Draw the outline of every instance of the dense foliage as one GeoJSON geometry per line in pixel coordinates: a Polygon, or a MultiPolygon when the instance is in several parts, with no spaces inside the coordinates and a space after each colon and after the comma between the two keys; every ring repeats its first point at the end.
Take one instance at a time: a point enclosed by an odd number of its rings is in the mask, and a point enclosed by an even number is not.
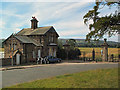
{"type": "Polygon", "coordinates": [[[58,46],[57,55],[57,57],[62,59],[63,60],[67,58],[67,54],[65,50],[65,49],[59,47],[61,46],[58,46]]]}
{"type": "Polygon", "coordinates": [[[76,48],[75,49],[76,44],[76,40],[72,39],[68,39],[70,40],[65,40],[68,42],[66,43],[70,45],[68,50],[65,49],[61,40],[58,40],[58,44],[57,57],[63,59],[79,59],[79,57],[81,54],[80,50],[76,48]]]}
{"type": "MultiPolygon", "coordinates": [[[[89,43],[84,40],[86,39],[75,39],[76,43],[75,42],[75,47],[101,47],[101,45],[105,42],[101,40],[97,41],[93,41],[92,39],[90,43],[89,43]]],[[[118,48],[119,46],[118,42],[108,41],[107,42],[109,46],[110,47],[114,48],[118,48]]],[[[65,41],[69,39],[59,39],[59,42],[62,43],[58,46],[62,47],[62,44],[65,44],[67,42],[65,41]]]]}
{"type": "Polygon", "coordinates": [[[79,59],[80,54],[81,56],[81,51],[80,50],[76,48],[77,49],[70,49],[68,53],[68,59],[79,59]]]}
{"type": "Polygon", "coordinates": [[[117,7],[119,4],[119,2],[108,2],[108,0],[96,0],[95,7],[94,5],[93,10],[89,10],[88,13],[85,14],[83,18],[84,19],[84,23],[88,25],[89,25],[90,33],[89,32],[86,36],[86,41],[89,41],[94,38],[94,40],[98,40],[104,36],[105,34],[109,34],[108,35],[110,38],[113,34],[114,35],[120,31],[120,20],[119,22],[120,18],[120,15],[118,11],[118,7],[117,7]],[[107,6],[112,7],[114,4],[116,7],[116,8],[115,12],[112,12],[111,14],[103,16],[100,16],[100,14],[99,10],[103,8],[105,7],[103,6],[107,6]],[[90,23],[91,22],[93,23],[90,23]]]}
{"type": "Polygon", "coordinates": [[[70,45],[70,49],[74,49],[76,45],[77,44],[75,39],[70,39],[66,41],[68,42],[67,43],[70,45]]]}

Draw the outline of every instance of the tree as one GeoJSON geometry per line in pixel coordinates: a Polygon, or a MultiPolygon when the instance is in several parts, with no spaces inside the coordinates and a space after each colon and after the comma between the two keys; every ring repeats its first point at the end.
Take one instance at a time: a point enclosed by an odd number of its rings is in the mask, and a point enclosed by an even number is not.
{"type": "Polygon", "coordinates": [[[63,50],[63,45],[62,40],[58,40],[58,44],[57,53],[57,57],[63,59],[63,60],[66,59],[67,55],[66,51],[65,50],[64,48],[63,50]]]}
{"type": "Polygon", "coordinates": [[[76,45],[76,40],[74,39],[70,39],[66,42],[70,45],[70,49],[74,49],[74,48],[76,45]]]}
{"type": "Polygon", "coordinates": [[[57,57],[63,59],[63,60],[66,59],[67,55],[66,51],[64,51],[66,50],[59,47],[58,48],[57,53],[57,57]]]}
{"type": "Polygon", "coordinates": [[[63,45],[62,40],[58,39],[58,46],[61,50],[63,47],[63,45]]]}
{"type": "Polygon", "coordinates": [[[101,10],[100,9],[104,8],[104,6],[107,6],[112,7],[113,5],[118,6],[116,5],[120,5],[120,4],[119,0],[118,2],[108,2],[108,0],[103,0],[105,1],[101,0],[96,0],[95,5],[93,8],[93,10],[89,10],[88,13],[85,14],[83,18],[84,19],[84,23],[87,25],[89,24],[90,34],[89,32],[86,36],[86,41],[87,41],[91,42],[89,41],[94,38],[94,40],[98,40],[102,38],[107,32],[109,37],[110,37],[114,35],[120,31],[120,20],[119,22],[120,18],[120,13],[118,13],[118,11],[117,6],[115,12],[110,14],[111,15],[100,16],[99,14],[101,13],[97,11],[101,10]],[[92,20],[93,23],[90,23],[90,24],[88,23],[92,20]],[[102,8],[101,7],[102,5],[102,8]]]}
{"type": "Polygon", "coordinates": [[[81,54],[81,53],[80,49],[76,48],[75,51],[76,55],[76,59],[79,59],[79,57],[81,54]]]}

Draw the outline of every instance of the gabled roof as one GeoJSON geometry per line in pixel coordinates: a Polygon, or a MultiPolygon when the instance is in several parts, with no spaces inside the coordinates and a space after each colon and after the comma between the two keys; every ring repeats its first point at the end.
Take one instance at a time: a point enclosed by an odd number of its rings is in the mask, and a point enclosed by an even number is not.
{"type": "Polygon", "coordinates": [[[26,36],[13,36],[23,43],[27,43],[30,44],[28,43],[36,45],[37,46],[41,46],[41,44],[39,44],[34,40],[26,36]]]}
{"type": "Polygon", "coordinates": [[[3,43],[4,44],[7,40],[13,36],[14,37],[22,43],[29,44],[33,44],[37,46],[41,46],[43,45],[36,42],[36,41],[27,36],[22,36],[16,35],[12,35],[6,39],[3,43]]]}
{"type": "Polygon", "coordinates": [[[17,35],[43,35],[47,32],[52,28],[54,27],[52,26],[48,26],[46,27],[39,27],[35,29],[28,28],[22,29],[19,33],[18,31],[17,35]]]}
{"type": "Polygon", "coordinates": [[[3,41],[2,44],[4,44],[7,40],[13,36],[13,34],[11,34],[8,38],[3,41]]]}
{"type": "Polygon", "coordinates": [[[5,40],[4,42],[5,42],[12,36],[13,36],[17,39],[22,43],[29,43],[33,44],[37,46],[41,46],[43,45],[39,44],[33,39],[27,36],[32,35],[44,35],[48,32],[54,32],[58,35],[56,36],[60,36],[58,34],[53,27],[54,26],[48,26],[46,27],[39,27],[35,29],[27,28],[23,29],[16,34],[14,35],[12,35],[5,40]]]}

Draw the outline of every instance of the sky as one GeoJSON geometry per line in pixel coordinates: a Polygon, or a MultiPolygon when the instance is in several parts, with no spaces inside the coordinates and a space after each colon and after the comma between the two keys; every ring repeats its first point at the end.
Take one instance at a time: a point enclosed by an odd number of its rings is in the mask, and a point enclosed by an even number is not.
{"type": "MultiPolygon", "coordinates": [[[[70,1],[72,2],[66,2],[62,1],[56,2],[54,0],[51,2],[30,2],[14,2],[14,0],[11,2],[7,2],[9,1],[4,2],[0,2],[0,38],[5,38],[9,37],[12,33],[16,33],[20,31],[21,29],[26,28],[30,28],[31,26],[31,22],[32,16],[35,16],[39,22],[38,21],[38,25],[39,27],[48,26],[53,26],[56,30],[58,33],[60,37],[58,38],[68,38],[81,39],[85,39],[87,34],[90,32],[88,26],[87,27],[84,23],[83,17],[88,11],[92,9],[95,4],[96,3],[90,0],[87,2],[84,1],[86,0],[81,0],[80,2],[76,2],[70,1]]],[[[117,7],[114,7],[110,9],[108,7],[104,7],[106,8],[100,10],[102,13],[100,15],[110,14],[112,11],[113,13],[116,8],[117,7]]],[[[110,41],[118,41],[118,35],[113,36],[110,38],[109,39],[107,35],[104,37],[106,38],[110,41]]]]}

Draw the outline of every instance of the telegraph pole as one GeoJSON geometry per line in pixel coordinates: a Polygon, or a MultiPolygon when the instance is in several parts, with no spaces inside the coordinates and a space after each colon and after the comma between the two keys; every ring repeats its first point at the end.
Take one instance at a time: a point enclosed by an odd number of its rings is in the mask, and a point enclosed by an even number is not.
{"type": "MultiPolygon", "coordinates": [[[[120,29],[118,27],[118,48],[120,46],[120,29]]],[[[119,20],[120,14],[120,0],[118,3],[118,20],[119,20]]],[[[118,55],[118,60],[120,63],[120,55],[118,55]]],[[[118,23],[118,25],[120,25],[120,20],[118,23]]],[[[120,50],[118,49],[118,53],[120,53],[120,50]]]]}
{"type": "MultiPolygon", "coordinates": [[[[120,0],[118,3],[118,20],[119,20],[120,14],[120,0]]],[[[118,33],[120,36],[120,29],[118,29],[118,33]]],[[[118,23],[118,25],[120,25],[120,20],[118,23]]]]}
{"type": "Polygon", "coordinates": [[[12,57],[11,64],[13,67],[13,32],[12,35],[12,57]]]}

